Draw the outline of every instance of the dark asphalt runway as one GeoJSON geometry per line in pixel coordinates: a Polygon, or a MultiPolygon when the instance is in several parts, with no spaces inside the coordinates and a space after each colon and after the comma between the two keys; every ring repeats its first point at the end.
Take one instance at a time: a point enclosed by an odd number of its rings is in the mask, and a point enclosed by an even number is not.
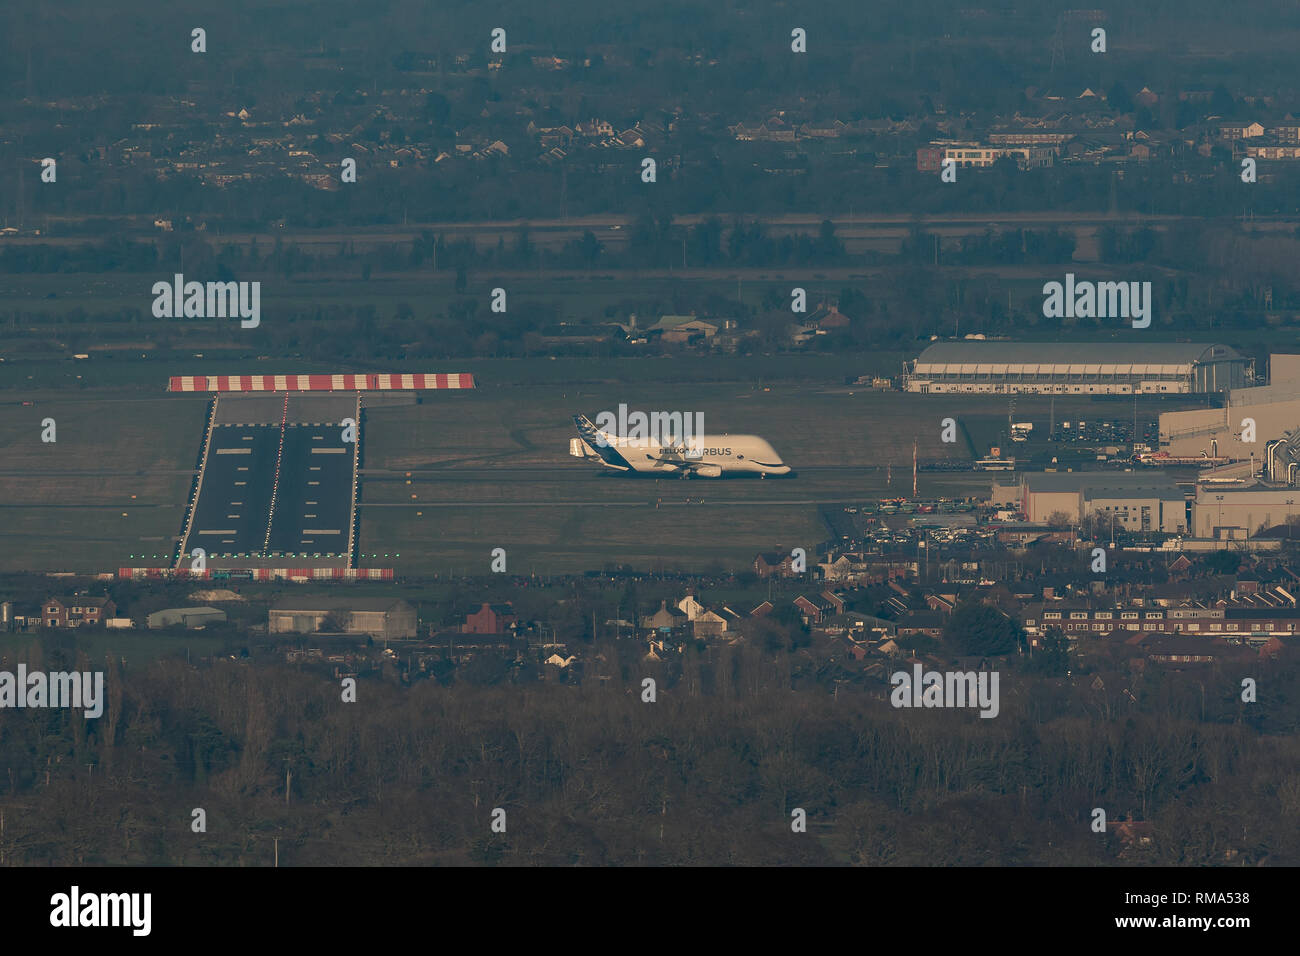
{"type": "Polygon", "coordinates": [[[333,425],[314,426],[290,424],[287,428],[275,512],[271,523],[270,552],[322,554],[346,554],[351,511],[352,445],[342,443],[340,427],[333,425]]]}
{"type": "Polygon", "coordinates": [[[203,548],[209,556],[271,553],[321,555],[345,554],[351,518],[353,447],[343,443],[339,426],[289,424],[285,427],[283,452],[276,470],[281,431],[278,425],[216,425],[186,550],[203,548]],[[274,516],[270,513],[275,489],[274,516]]]}
{"type": "Polygon", "coordinates": [[[202,547],[209,555],[260,553],[264,543],[276,462],[280,430],[275,426],[220,426],[215,426],[189,538],[186,544],[187,553],[202,547]]]}

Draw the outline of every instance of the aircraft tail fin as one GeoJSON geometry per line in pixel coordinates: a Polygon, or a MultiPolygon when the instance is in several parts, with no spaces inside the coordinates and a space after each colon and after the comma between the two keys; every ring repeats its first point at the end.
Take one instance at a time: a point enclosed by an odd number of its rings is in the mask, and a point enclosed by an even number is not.
{"type": "Polygon", "coordinates": [[[592,452],[612,468],[625,471],[629,468],[627,461],[615,450],[613,438],[608,432],[598,429],[585,415],[574,415],[573,420],[581,439],[592,452]]]}
{"type": "Polygon", "coordinates": [[[598,447],[608,444],[603,435],[585,415],[574,415],[573,420],[581,437],[591,446],[598,447]]]}

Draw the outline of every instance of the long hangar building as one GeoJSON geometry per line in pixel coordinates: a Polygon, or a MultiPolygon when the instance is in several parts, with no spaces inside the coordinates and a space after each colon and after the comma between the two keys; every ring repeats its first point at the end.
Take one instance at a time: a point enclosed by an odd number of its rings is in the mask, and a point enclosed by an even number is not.
{"type": "Polygon", "coordinates": [[[917,393],[1072,394],[1186,394],[1220,392],[1244,386],[1253,379],[1253,362],[1227,345],[1199,343],[1037,343],[975,340],[933,343],[905,368],[904,390],[917,393]]]}

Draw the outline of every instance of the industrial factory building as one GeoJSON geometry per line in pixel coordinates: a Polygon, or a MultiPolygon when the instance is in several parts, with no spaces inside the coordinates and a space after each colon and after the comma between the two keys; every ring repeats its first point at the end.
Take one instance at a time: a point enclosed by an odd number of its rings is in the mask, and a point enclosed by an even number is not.
{"type": "Polygon", "coordinates": [[[1252,361],[1225,345],[1198,343],[1040,343],[989,341],[955,341],[932,344],[904,370],[904,389],[916,393],[982,393],[1003,394],[1026,393],[1060,395],[1187,394],[1221,392],[1246,385],[1253,380],[1252,361]]]}
{"type": "Polygon", "coordinates": [[[1175,456],[1204,455],[1237,459],[1254,458],[1263,462],[1268,442],[1286,438],[1288,432],[1300,432],[1300,354],[1275,354],[1270,357],[1270,385],[1233,389],[1226,395],[1223,407],[1160,414],[1159,433],[1161,449],[1175,456]]]}
{"type": "Polygon", "coordinates": [[[1193,509],[1195,537],[1228,540],[1239,540],[1253,537],[1262,532],[1281,525],[1300,515],[1300,491],[1294,488],[1272,488],[1261,486],[1239,489],[1228,489],[1202,485],[1198,487],[1193,509]]]}
{"type": "Polygon", "coordinates": [[[1178,533],[1187,531],[1186,498],[1173,479],[1166,475],[1105,472],[1045,472],[1021,474],[1020,479],[1020,510],[1032,522],[1041,524],[1063,519],[1072,525],[1094,516],[1113,521],[1116,530],[1178,533]]]}
{"type": "Polygon", "coordinates": [[[417,617],[415,608],[404,600],[389,598],[299,596],[280,600],[270,607],[268,617],[268,630],[270,634],[328,632],[354,635],[365,634],[388,640],[410,639],[416,637],[417,617]]]}

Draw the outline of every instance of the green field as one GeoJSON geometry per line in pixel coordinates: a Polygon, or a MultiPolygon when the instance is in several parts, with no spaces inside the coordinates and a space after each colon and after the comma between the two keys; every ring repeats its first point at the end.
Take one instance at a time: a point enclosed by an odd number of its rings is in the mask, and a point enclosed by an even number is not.
{"type": "MultiPolygon", "coordinates": [[[[360,549],[367,563],[396,566],[403,573],[487,572],[492,548],[505,547],[512,572],[561,573],[624,563],[639,567],[704,571],[748,566],[757,550],[802,546],[810,551],[828,536],[818,516],[818,504],[910,494],[913,441],[920,460],[969,459],[970,446],[940,442],[941,420],[952,416],[981,436],[1006,425],[1006,399],[908,395],[809,383],[788,383],[768,390],[716,384],[576,388],[568,391],[539,386],[429,399],[417,406],[376,408],[367,412],[360,549]],[[572,413],[616,410],[620,400],[632,408],[703,412],[706,430],[763,434],[799,473],[794,479],[724,481],[628,478],[606,474],[567,455],[572,413]]],[[[921,472],[918,495],[954,497],[988,492],[992,475],[964,472],[921,472]]],[[[1085,399],[1057,399],[1057,415],[1098,415],[1098,404],[1085,399]]],[[[1018,398],[1017,416],[1046,417],[1048,400],[1018,398]]]]}
{"type": "MultiPolygon", "coordinates": [[[[913,443],[921,460],[968,459],[1005,428],[1009,408],[1005,398],[909,395],[845,386],[846,376],[898,371],[897,353],[867,355],[505,360],[456,363],[477,376],[476,391],[422,394],[419,404],[369,407],[365,416],[359,553],[362,567],[394,567],[401,573],[487,572],[492,548],[505,548],[511,572],[564,573],[615,565],[688,570],[747,567],[758,550],[814,546],[827,537],[817,509],[824,503],[910,495],[913,443]],[[703,413],[706,433],[755,433],[767,438],[799,476],[782,480],[632,479],[611,475],[567,455],[574,413],[616,412],[620,402],[632,409],[703,413]],[[941,421],[951,416],[963,425],[957,445],[940,442],[941,421]]],[[[207,400],[203,395],[159,395],[165,370],[145,361],[99,362],[122,373],[119,387],[37,388],[0,403],[0,570],[108,571],[124,565],[159,565],[172,553],[197,461],[207,400]],[[56,420],[57,442],[40,441],[44,418],[56,420]]],[[[953,497],[987,492],[991,476],[964,471],[920,473],[919,495],[953,497]]],[[[1126,417],[1132,405],[1063,398],[1055,401],[1055,417],[1126,417]]],[[[1018,397],[1015,420],[1047,420],[1048,399],[1018,397]]],[[[93,363],[52,363],[49,367],[90,369],[93,363]]],[[[1143,405],[1143,416],[1173,405],[1143,405]]],[[[6,363],[6,374],[35,363],[6,363]]]]}
{"type": "Polygon", "coordinates": [[[0,569],[105,570],[117,568],[130,553],[169,554],[181,522],[198,454],[206,403],[192,398],[135,400],[112,394],[98,394],[92,399],[75,392],[67,397],[42,395],[33,407],[0,406],[0,569]],[[54,419],[56,442],[42,442],[43,420],[54,419]]]}

